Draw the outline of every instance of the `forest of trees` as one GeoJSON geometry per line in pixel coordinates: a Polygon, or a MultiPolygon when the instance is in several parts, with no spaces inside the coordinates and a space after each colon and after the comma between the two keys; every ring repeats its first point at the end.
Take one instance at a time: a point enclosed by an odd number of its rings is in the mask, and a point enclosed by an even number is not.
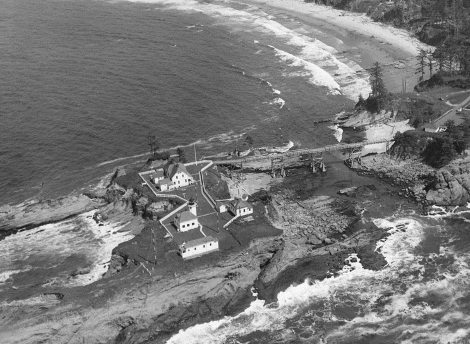
{"type": "Polygon", "coordinates": [[[433,167],[439,168],[444,166],[461,154],[470,146],[470,123],[468,121],[457,127],[451,120],[444,124],[448,127],[446,133],[428,133],[416,131],[409,131],[402,133],[397,133],[394,138],[395,143],[392,149],[391,154],[401,158],[420,157],[424,162],[433,167]]]}
{"type": "Polygon", "coordinates": [[[305,1],[328,5],[342,9],[367,13],[373,20],[388,22],[394,25],[412,30],[423,42],[436,47],[435,53],[423,50],[420,54],[421,61],[420,66],[422,76],[426,67],[431,70],[431,75],[435,72],[466,75],[466,77],[470,76],[470,0],[393,0],[389,1],[381,0],[306,0],[305,1]]]}

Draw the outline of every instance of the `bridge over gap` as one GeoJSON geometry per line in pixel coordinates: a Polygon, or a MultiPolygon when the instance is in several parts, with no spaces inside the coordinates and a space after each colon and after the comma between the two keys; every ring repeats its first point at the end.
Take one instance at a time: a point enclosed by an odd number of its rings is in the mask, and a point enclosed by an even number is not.
{"type": "Polygon", "coordinates": [[[376,140],[374,141],[366,141],[355,143],[347,144],[343,143],[321,147],[315,148],[310,148],[298,149],[289,151],[282,153],[274,153],[266,155],[252,156],[240,158],[232,159],[228,159],[214,160],[213,163],[220,165],[233,165],[240,164],[257,161],[266,160],[274,160],[282,158],[286,158],[304,155],[307,154],[317,154],[330,151],[351,150],[369,145],[377,144],[382,143],[390,143],[394,140],[376,140]]]}

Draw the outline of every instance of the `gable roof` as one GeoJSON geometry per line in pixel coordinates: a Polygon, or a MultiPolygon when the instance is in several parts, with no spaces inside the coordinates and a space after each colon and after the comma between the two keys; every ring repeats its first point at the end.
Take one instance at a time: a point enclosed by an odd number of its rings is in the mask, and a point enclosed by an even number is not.
{"type": "Polygon", "coordinates": [[[249,203],[240,199],[237,199],[231,202],[231,203],[236,209],[249,208],[251,209],[252,207],[253,206],[249,203]]]}
{"type": "Polygon", "coordinates": [[[189,176],[191,176],[187,170],[184,164],[180,163],[175,163],[177,164],[170,164],[167,168],[167,172],[168,178],[172,179],[174,175],[180,172],[182,172],[189,176]]]}
{"type": "Polygon", "coordinates": [[[216,202],[216,206],[219,207],[223,205],[227,205],[226,206],[230,203],[229,201],[217,200],[216,202]]]}
{"type": "Polygon", "coordinates": [[[192,213],[189,211],[185,211],[181,213],[176,215],[175,218],[180,220],[180,222],[184,222],[193,220],[197,219],[197,216],[196,216],[192,213]]]}
{"type": "Polygon", "coordinates": [[[423,128],[433,129],[437,129],[439,127],[436,124],[432,123],[427,123],[423,125],[423,128]]]}
{"type": "Polygon", "coordinates": [[[209,243],[213,242],[217,242],[218,240],[213,238],[209,236],[201,238],[200,238],[186,242],[185,245],[186,249],[187,248],[195,247],[200,245],[209,243]]]}
{"type": "Polygon", "coordinates": [[[164,174],[162,170],[158,170],[153,173],[152,174],[153,178],[163,178],[164,176],[164,174]]]}
{"type": "Polygon", "coordinates": [[[170,179],[166,178],[159,180],[158,183],[160,185],[172,185],[173,183],[170,179]]]}

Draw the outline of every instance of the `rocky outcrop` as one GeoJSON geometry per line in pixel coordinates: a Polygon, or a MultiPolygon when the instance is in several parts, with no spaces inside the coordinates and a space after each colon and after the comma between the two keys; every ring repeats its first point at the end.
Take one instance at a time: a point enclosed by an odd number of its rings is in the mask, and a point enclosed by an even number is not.
{"type": "MultiPolygon", "coordinates": [[[[266,263],[277,249],[272,239],[259,239],[244,251],[230,256],[216,263],[212,262],[170,274],[164,271],[153,275],[154,269],[150,266],[137,265],[126,274],[120,274],[100,282],[100,288],[91,289],[86,301],[82,299],[73,300],[73,292],[69,291],[62,300],[57,301],[46,315],[41,302],[36,305],[27,304],[29,314],[42,313],[41,317],[18,317],[18,304],[2,304],[2,342],[33,343],[43,342],[52,343],[141,343],[145,342],[165,343],[169,333],[199,322],[204,322],[241,311],[253,300],[250,289],[266,263]],[[60,318],[60,322],[53,321],[60,318]]],[[[121,258],[116,257],[116,262],[121,265],[121,258]]],[[[187,264],[199,263],[194,261],[187,264]]]]}
{"type": "Polygon", "coordinates": [[[423,164],[417,160],[411,159],[402,160],[393,158],[387,155],[376,155],[362,158],[361,165],[355,166],[365,174],[373,174],[394,184],[403,186],[403,195],[412,197],[418,201],[427,204],[434,204],[444,206],[464,205],[470,202],[470,157],[461,158],[454,161],[442,168],[437,170],[423,164]]]}
{"type": "Polygon", "coordinates": [[[113,252],[109,265],[108,270],[105,274],[104,277],[108,277],[116,274],[121,271],[124,267],[128,265],[130,261],[128,255],[122,252],[113,252]]]}
{"type": "Polygon", "coordinates": [[[146,208],[146,212],[148,216],[154,219],[156,219],[163,213],[171,211],[173,208],[173,204],[171,203],[167,200],[160,200],[162,201],[154,202],[150,203],[146,208]]]}
{"type": "Polygon", "coordinates": [[[363,253],[366,263],[373,256],[373,263],[368,265],[370,267],[377,263],[377,269],[385,264],[380,255],[374,253],[375,242],[371,231],[362,230],[357,232],[350,230],[346,232],[359,218],[358,212],[363,209],[356,209],[355,202],[348,202],[327,196],[318,196],[302,201],[296,201],[289,197],[289,193],[273,195],[271,215],[275,226],[284,230],[282,238],[278,240],[279,247],[273,256],[264,267],[256,283],[257,288],[261,297],[269,302],[274,301],[279,291],[283,290],[294,282],[302,283],[306,278],[315,279],[325,278],[328,274],[343,267],[344,261],[351,253],[363,253]]]}
{"type": "Polygon", "coordinates": [[[375,123],[380,123],[389,121],[394,118],[395,114],[393,111],[387,111],[383,110],[379,113],[372,113],[368,111],[364,110],[356,110],[351,112],[344,112],[339,114],[334,122],[342,127],[349,128],[361,127],[375,123]]]}
{"type": "Polygon", "coordinates": [[[63,197],[53,200],[46,200],[29,203],[17,206],[4,206],[0,207],[0,239],[10,234],[22,229],[60,221],[72,216],[95,209],[99,208],[107,204],[105,200],[98,198],[92,199],[84,195],[72,196],[63,197]]]}
{"type": "Polygon", "coordinates": [[[432,187],[426,194],[426,200],[430,203],[438,205],[466,205],[470,200],[470,158],[464,158],[451,162],[448,166],[434,172],[434,181],[432,187]]]}

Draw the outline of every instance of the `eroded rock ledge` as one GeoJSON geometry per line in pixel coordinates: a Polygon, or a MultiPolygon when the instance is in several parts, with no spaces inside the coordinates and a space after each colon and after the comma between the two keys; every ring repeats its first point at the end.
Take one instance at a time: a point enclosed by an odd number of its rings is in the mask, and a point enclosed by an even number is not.
{"type": "Polygon", "coordinates": [[[361,165],[354,165],[353,167],[365,174],[373,174],[392,183],[403,187],[402,191],[403,195],[412,197],[423,204],[429,205],[433,204],[443,206],[463,206],[470,202],[470,157],[464,157],[451,162],[450,164],[440,169],[434,169],[421,163],[417,160],[409,159],[405,160],[397,159],[384,154],[380,155],[369,156],[362,159],[361,165]]]}

